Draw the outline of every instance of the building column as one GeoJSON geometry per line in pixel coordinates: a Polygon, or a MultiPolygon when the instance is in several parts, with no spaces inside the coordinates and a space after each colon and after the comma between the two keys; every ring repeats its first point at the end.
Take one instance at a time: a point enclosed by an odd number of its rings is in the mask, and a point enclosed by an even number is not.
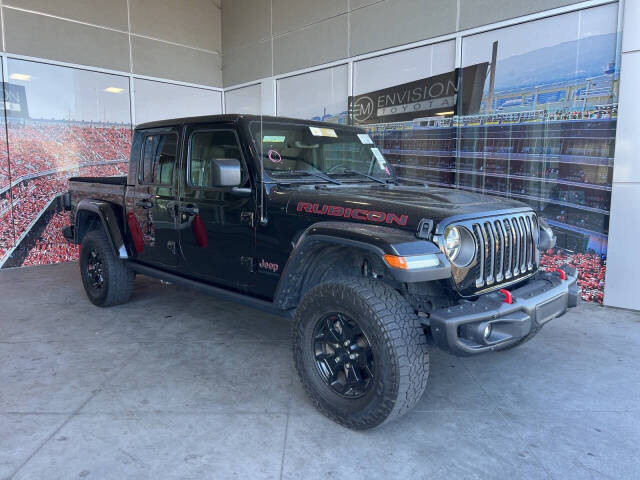
{"type": "Polygon", "coordinates": [[[604,301],[606,305],[640,310],[640,115],[640,81],[640,28],[640,0],[625,0],[624,6],[619,104],[611,202],[607,263],[604,301]]]}

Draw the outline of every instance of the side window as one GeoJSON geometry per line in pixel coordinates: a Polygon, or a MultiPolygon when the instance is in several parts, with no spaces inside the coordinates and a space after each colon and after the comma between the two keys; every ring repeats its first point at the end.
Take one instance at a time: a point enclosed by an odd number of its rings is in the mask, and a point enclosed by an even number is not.
{"type": "Polygon", "coordinates": [[[212,186],[211,175],[211,164],[214,159],[237,159],[242,164],[242,185],[247,179],[247,174],[242,159],[238,142],[234,132],[230,130],[218,130],[214,131],[206,131],[196,132],[191,136],[189,152],[189,177],[188,182],[190,186],[204,188],[212,186]]]}
{"type": "Polygon", "coordinates": [[[142,170],[140,176],[142,183],[160,185],[171,185],[177,154],[178,135],[174,133],[166,133],[164,134],[158,134],[148,135],[144,138],[142,150],[142,170]]]}

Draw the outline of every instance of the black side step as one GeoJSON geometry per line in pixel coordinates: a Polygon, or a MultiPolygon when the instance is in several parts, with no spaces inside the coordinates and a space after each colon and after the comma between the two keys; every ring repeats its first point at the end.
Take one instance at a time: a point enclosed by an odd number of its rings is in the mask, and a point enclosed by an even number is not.
{"type": "Polygon", "coordinates": [[[264,300],[254,298],[246,295],[210,285],[205,283],[187,278],[159,269],[138,263],[134,262],[128,262],[128,265],[136,272],[189,288],[230,301],[258,309],[270,314],[281,317],[291,319],[295,309],[283,309],[279,308],[272,303],[264,300]]]}

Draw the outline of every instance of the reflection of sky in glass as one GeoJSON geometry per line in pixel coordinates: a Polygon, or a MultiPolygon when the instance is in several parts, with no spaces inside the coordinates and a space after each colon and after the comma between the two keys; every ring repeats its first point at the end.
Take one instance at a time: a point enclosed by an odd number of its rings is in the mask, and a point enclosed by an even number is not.
{"type": "Polygon", "coordinates": [[[618,8],[617,3],[603,6],[516,25],[467,37],[463,41],[463,52],[462,61],[464,66],[491,61],[492,44],[495,40],[499,40],[498,61],[514,56],[576,40],[592,36],[615,33],[617,26],[617,18],[618,8]]]}
{"type": "Polygon", "coordinates": [[[253,85],[251,86],[245,87],[225,92],[226,111],[229,113],[238,113],[261,114],[261,85],[253,85]]]}
{"type": "Polygon", "coordinates": [[[455,40],[444,42],[362,60],[354,63],[354,95],[358,95],[401,84],[453,71],[455,62],[455,40]]]}
{"type": "Polygon", "coordinates": [[[25,86],[29,115],[33,119],[50,119],[95,122],[122,123],[130,123],[129,84],[127,77],[15,59],[8,59],[8,83],[25,86]],[[30,79],[26,81],[9,77],[14,74],[30,75],[30,79]],[[103,91],[110,87],[123,90],[117,93],[103,91]]]}
{"type": "Polygon", "coordinates": [[[218,91],[175,85],[167,83],[140,79],[134,79],[135,113],[136,124],[163,119],[203,115],[222,114],[222,94],[218,91]]]}
{"type": "MultiPolygon", "coordinates": [[[[599,78],[591,85],[601,90],[605,88],[615,88],[610,74],[618,70],[616,63],[618,46],[617,29],[617,5],[612,4],[556,16],[470,36],[463,39],[462,64],[466,66],[482,62],[490,62],[493,42],[498,41],[497,64],[495,71],[495,92],[518,91],[517,95],[531,93],[538,87],[572,83],[583,89],[584,85],[574,83],[599,78]]],[[[563,101],[568,98],[544,98],[542,103],[563,101]]],[[[484,95],[488,95],[489,81],[488,75],[484,87],[484,95]]]]}
{"type": "Polygon", "coordinates": [[[347,110],[348,84],[348,69],[346,64],[309,73],[278,80],[277,89],[278,115],[299,118],[311,118],[316,117],[321,118],[328,115],[338,115],[347,110]]]}

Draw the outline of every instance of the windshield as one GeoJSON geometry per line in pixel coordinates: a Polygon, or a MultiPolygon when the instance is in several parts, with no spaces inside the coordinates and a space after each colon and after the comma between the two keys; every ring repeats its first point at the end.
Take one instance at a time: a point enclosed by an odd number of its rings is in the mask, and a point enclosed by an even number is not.
{"type": "Polygon", "coordinates": [[[338,126],[329,128],[309,125],[281,122],[255,122],[250,125],[251,135],[262,161],[264,170],[270,175],[276,177],[282,175],[299,175],[321,180],[337,176],[358,177],[358,181],[384,181],[393,179],[392,168],[367,134],[338,126]]]}

